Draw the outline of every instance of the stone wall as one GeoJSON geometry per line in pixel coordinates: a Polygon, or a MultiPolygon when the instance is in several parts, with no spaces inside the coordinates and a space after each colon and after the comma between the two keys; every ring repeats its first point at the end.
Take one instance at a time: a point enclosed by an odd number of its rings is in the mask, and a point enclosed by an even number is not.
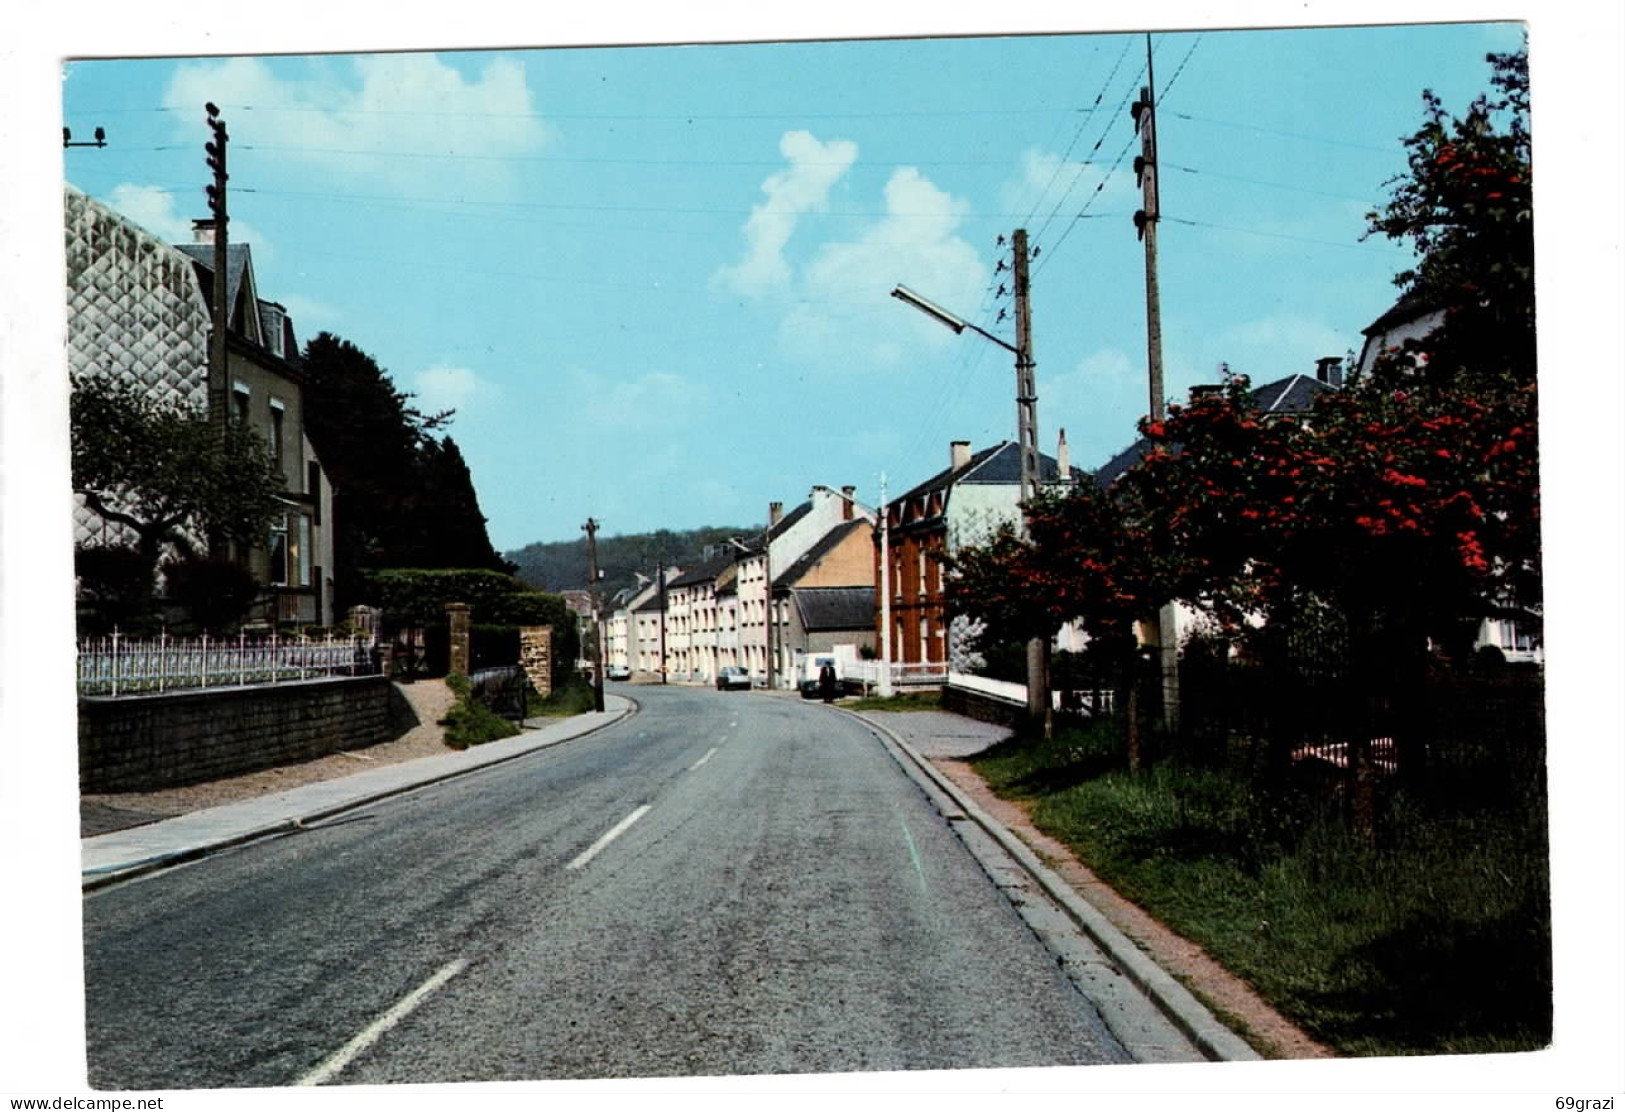
{"type": "Polygon", "coordinates": [[[387,676],[329,678],[305,682],[112,698],[80,698],[78,729],[81,791],[90,792],[143,791],[203,782],[371,745],[397,737],[402,725],[394,705],[395,693],[387,676]]]}
{"type": "Polygon", "coordinates": [[[941,692],[941,709],[977,720],[1015,729],[1027,721],[1027,708],[1024,702],[1019,704],[987,694],[952,685],[943,685],[941,692]]]}

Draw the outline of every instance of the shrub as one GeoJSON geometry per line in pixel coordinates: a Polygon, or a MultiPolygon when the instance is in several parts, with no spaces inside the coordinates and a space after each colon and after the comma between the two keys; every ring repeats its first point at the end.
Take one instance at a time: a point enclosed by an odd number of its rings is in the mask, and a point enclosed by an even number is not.
{"type": "Polygon", "coordinates": [[[127,633],[142,633],[153,620],[154,578],[150,564],[134,547],[110,546],[80,546],[75,552],[75,572],[78,579],[80,618],[80,632],[85,635],[104,635],[116,628],[127,633]]]}
{"type": "Polygon", "coordinates": [[[219,558],[183,558],[168,561],[163,568],[168,595],[185,608],[195,626],[208,631],[223,631],[241,621],[260,592],[260,585],[251,573],[238,562],[219,558]]]}
{"type": "Polygon", "coordinates": [[[595,704],[594,688],[583,677],[572,671],[564,683],[553,690],[552,694],[545,698],[532,691],[529,698],[527,717],[568,717],[593,711],[595,704]]]}
{"type": "Polygon", "coordinates": [[[456,697],[456,701],[439,724],[445,728],[444,737],[447,745],[458,750],[516,735],[520,732],[519,727],[496,714],[477,700],[467,677],[454,673],[447,676],[446,682],[456,697]]]}

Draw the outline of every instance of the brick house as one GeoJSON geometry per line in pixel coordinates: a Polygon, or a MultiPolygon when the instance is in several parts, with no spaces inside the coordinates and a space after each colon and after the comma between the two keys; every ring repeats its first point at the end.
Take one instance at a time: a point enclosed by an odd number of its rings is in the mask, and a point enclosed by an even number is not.
{"type": "Polygon", "coordinates": [[[831,649],[838,644],[851,644],[861,650],[874,648],[878,597],[876,593],[876,530],[873,522],[855,515],[836,526],[774,578],[774,597],[781,602],[786,616],[782,636],[794,673],[805,654],[831,649]]]}
{"type": "MultiPolygon", "coordinates": [[[[951,442],[949,467],[888,503],[887,516],[891,602],[890,658],[894,664],[966,671],[976,663],[971,641],[972,629],[962,620],[948,621],[941,558],[991,538],[1003,524],[1020,521],[1020,449],[1014,441],[1007,441],[973,454],[967,441],[951,442]]],[[[1071,465],[1063,431],[1058,446],[1059,459],[1039,453],[1039,481],[1043,484],[1080,481],[1087,477],[1071,465]]]]}

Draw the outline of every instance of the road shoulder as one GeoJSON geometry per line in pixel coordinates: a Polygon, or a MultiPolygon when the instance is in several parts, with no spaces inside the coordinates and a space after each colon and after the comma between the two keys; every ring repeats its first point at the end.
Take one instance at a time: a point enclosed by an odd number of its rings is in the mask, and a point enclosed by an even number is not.
{"type": "Polygon", "coordinates": [[[1023,804],[998,797],[965,758],[1009,734],[981,723],[934,711],[927,717],[908,713],[866,712],[861,716],[901,733],[913,748],[968,800],[1027,847],[1080,898],[1245,1039],[1266,1059],[1307,1059],[1335,1057],[1334,1051],[1316,1041],[1267,1003],[1246,982],[1218,964],[1198,945],[1184,938],[1106,885],[1062,843],[1037,829],[1023,804]]]}

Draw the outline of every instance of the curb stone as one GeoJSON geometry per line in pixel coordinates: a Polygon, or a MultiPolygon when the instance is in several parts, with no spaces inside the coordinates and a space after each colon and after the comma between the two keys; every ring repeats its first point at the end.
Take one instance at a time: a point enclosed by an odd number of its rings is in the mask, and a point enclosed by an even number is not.
{"type": "MultiPolygon", "coordinates": [[[[90,892],[168,868],[198,860],[213,853],[290,832],[376,802],[513,761],[549,747],[596,733],[637,713],[639,707],[634,699],[619,695],[625,704],[585,729],[514,746],[512,752],[497,751],[497,755],[480,761],[478,749],[461,751],[477,755],[458,767],[416,778],[402,772],[398,781],[293,814],[285,815],[192,844],[131,860],[81,868],[81,892],[90,892]]],[[[571,723],[573,719],[564,719],[552,724],[571,723]]],[[[97,837],[115,837],[118,831],[97,837]]],[[[392,767],[406,769],[409,763],[392,767]]],[[[81,839],[82,853],[84,843],[94,839],[81,839]]]]}

